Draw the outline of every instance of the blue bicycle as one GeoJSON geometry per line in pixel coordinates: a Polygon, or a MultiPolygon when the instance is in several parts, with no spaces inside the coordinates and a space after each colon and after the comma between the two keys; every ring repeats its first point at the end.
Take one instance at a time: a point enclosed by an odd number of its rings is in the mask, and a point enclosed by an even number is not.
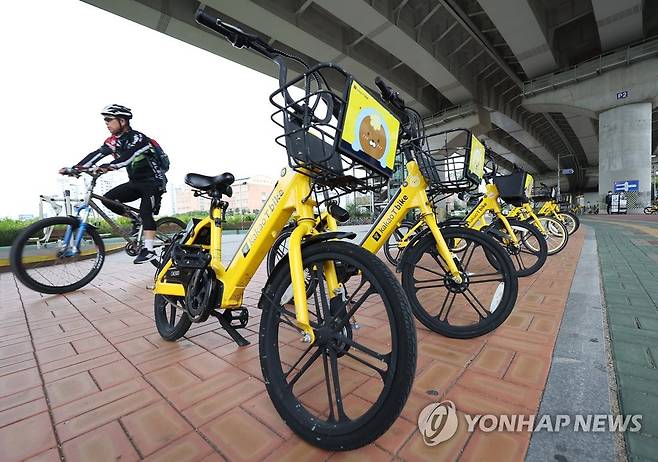
{"type": "MultiPolygon", "coordinates": [[[[107,171],[97,168],[90,169],[70,169],[63,174],[79,178],[83,173],[91,177],[84,199],[75,206],[75,215],[45,218],[30,225],[17,236],[11,248],[10,259],[13,274],[28,288],[45,294],[60,294],[77,290],[92,281],[100,271],[104,262],[106,252],[123,248],[131,256],[137,255],[143,244],[143,229],[138,209],[104,197],[93,192],[99,177],[107,171]],[[123,209],[123,214],[131,218],[134,226],[130,230],[120,227],[94,200],[115,204],[123,209]],[[112,231],[107,235],[101,235],[97,229],[89,220],[92,210],[108,223],[112,231]]],[[[161,247],[169,242],[174,235],[185,228],[185,224],[179,219],[172,217],[164,217],[156,220],[156,236],[155,247],[161,247]]]]}

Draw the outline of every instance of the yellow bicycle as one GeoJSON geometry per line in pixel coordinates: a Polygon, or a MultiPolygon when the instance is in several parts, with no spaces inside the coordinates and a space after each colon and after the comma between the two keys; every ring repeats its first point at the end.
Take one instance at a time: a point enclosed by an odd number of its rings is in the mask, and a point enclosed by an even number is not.
{"type": "Polygon", "coordinates": [[[547,215],[540,215],[536,214],[533,207],[530,202],[528,191],[532,191],[533,183],[532,176],[519,170],[511,175],[525,175],[525,188],[526,194],[523,199],[511,204],[513,206],[508,213],[507,217],[530,223],[534,225],[541,233],[546,241],[548,246],[548,255],[555,255],[564,249],[568,242],[569,234],[567,228],[560,219],[547,215]]]}
{"type": "MultiPolygon", "coordinates": [[[[518,279],[509,255],[487,234],[460,227],[439,229],[428,193],[453,192],[470,189],[480,183],[483,172],[484,147],[468,130],[453,130],[444,132],[412,137],[401,144],[401,151],[405,157],[407,174],[401,187],[390,200],[359,245],[375,254],[386,245],[410,211],[417,211],[421,219],[413,231],[408,233],[409,238],[398,266],[404,290],[410,301],[413,312],[417,319],[432,331],[454,338],[470,338],[485,334],[499,326],[509,315],[515,304],[518,287],[518,279]]],[[[337,230],[336,217],[346,214],[335,204],[328,204],[327,209],[314,221],[318,230],[337,230]]],[[[268,270],[274,271],[276,262],[288,253],[291,230],[281,234],[274,243],[268,259],[268,270]]],[[[412,112],[408,114],[411,120],[404,132],[416,132],[418,127],[412,112]]],[[[385,99],[389,92],[385,86],[382,92],[385,99]]]]}
{"type": "MultiPolygon", "coordinates": [[[[531,224],[505,217],[499,203],[499,199],[514,203],[522,203],[525,199],[523,177],[513,176],[498,176],[492,160],[490,158],[488,173],[484,174],[486,192],[478,194],[466,194],[470,197],[479,198],[478,202],[464,219],[454,218],[444,221],[438,225],[443,229],[449,227],[459,226],[484,232],[496,240],[508,253],[518,276],[523,277],[536,273],[545,264],[548,248],[544,238],[537,228],[531,224]],[[495,183],[500,184],[504,192],[502,198],[495,183]]],[[[394,264],[398,265],[400,256],[426,224],[422,219],[415,223],[404,221],[399,223],[398,227],[388,240],[384,249],[388,259],[394,264]]]]}
{"type": "MultiPolygon", "coordinates": [[[[307,69],[298,77],[287,81],[286,55],[258,38],[220,20],[213,13],[199,9],[196,21],[225,36],[236,48],[248,48],[278,64],[280,88],[269,97],[277,109],[272,119],[283,128],[284,134],[276,140],[286,148],[290,169],[285,169],[232,261],[225,267],[221,261],[222,226],[234,176],[228,173],[216,176],[188,174],[184,180],[197,194],[211,199],[208,217],[192,221],[164,254],[155,279],[155,321],[160,336],[171,341],[181,338],[193,323],[203,322],[213,315],[240,346],[249,343],[237,330],[249,324],[249,311],[242,306],[244,290],[280,231],[293,214],[297,217],[287,257],[278,264],[266,282],[258,306],[260,310],[259,349],[263,379],[275,409],[295,433],[311,444],[329,450],[349,450],[369,444],[387,431],[400,414],[410,392],[416,365],[416,335],[409,303],[394,275],[377,257],[359,246],[339,240],[350,233],[320,233],[315,230],[316,192],[366,190],[386,179],[386,173],[337,145],[349,120],[346,113],[358,82],[334,64],[320,64],[311,68],[296,58],[292,58],[307,69]],[[370,402],[356,396],[352,391],[367,383],[370,402]],[[301,96],[296,99],[291,96],[302,87],[301,96]],[[312,276],[312,285],[305,282],[307,273],[312,276]],[[353,322],[358,315],[360,326],[353,322]]],[[[360,93],[383,118],[385,109],[360,93]]]]}
{"type": "Polygon", "coordinates": [[[540,203],[542,204],[535,213],[539,216],[551,216],[561,221],[566,228],[569,235],[571,235],[579,228],[580,222],[576,214],[568,211],[562,211],[556,199],[556,195],[555,188],[549,187],[542,183],[541,183],[539,187],[533,187],[531,200],[536,204],[540,203]]]}

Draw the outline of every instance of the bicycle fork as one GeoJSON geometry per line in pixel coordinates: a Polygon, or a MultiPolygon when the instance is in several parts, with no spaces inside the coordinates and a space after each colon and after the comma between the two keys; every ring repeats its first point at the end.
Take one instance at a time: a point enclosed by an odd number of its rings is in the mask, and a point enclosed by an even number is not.
{"type": "Polygon", "coordinates": [[[74,237],[74,231],[71,225],[67,226],[64,237],[64,249],[63,256],[70,257],[80,253],[80,245],[85,232],[88,225],[87,221],[90,211],[89,206],[85,206],[78,209],[78,213],[79,225],[74,237]],[[73,244],[69,241],[73,238],[74,240],[73,244]]]}

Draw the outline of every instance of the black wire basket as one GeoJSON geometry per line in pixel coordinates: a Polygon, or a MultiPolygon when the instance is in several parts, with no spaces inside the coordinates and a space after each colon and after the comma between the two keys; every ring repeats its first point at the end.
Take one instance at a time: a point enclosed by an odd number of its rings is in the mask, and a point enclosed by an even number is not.
{"type": "Polygon", "coordinates": [[[544,202],[551,201],[556,199],[556,190],[554,187],[542,186],[532,188],[531,199],[536,202],[544,202]]]}
{"type": "Polygon", "coordinates": [[[290,81],[271,95],[270,100],[277,109],[271,116],[272,120],[283,129],[283,134],[275,138],[276,143],[286,148],[289,166],[295,171],[312,178],[315,190],[338,190],[345,193],[355,191],[365,192],[384,188],[392,175],[399,134],[399,120],[376,97],[371,94],[350,75],[334,64],[320,64],[290,81]]]}
{"type": "Polygon", "coordinates": [[[428,135],[412,140],[411,143],[417,163],[422,174],[428,184],[428,191],[430,195],[454,193],[476,189],[480,184],[484,174],[485,148],[470,131],[463,129],[455,129],[428,135]]]}
{"type": "Polygon", "coordinates": [[[515,171],[508,175],[497,176],[493,178],[493,182],[497,189],[500,197],[503,201],[512,205],[518,206],[523,204],[529,202],[528,195],[528,183],[532,183],[532,177],[525,172],[521,171],[515,171]]]}

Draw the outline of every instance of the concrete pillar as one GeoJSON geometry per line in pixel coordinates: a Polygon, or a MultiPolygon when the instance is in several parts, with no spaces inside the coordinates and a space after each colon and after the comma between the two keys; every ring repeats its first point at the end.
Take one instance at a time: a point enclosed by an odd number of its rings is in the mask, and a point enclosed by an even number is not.
{"type": "Polygon", "coordinates": [[[628,213],[641,213],[643,206],[650,202],[651,184],[651,138],[652,106],[651,102],[630,104],[610,109],[599,114],[599,201],[601,208],[605,208],[605,196],[608,190],[613,190],[614,181],[639,180],[639,202],[633,210],[629,208],[628,213]]]}

